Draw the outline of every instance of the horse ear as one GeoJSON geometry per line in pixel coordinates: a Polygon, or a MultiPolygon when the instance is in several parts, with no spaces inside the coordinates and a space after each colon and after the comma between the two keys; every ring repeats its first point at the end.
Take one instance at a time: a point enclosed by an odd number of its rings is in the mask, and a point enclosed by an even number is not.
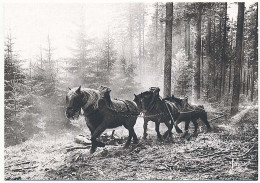
{"type": "Polygon", "coordinates": [[[78,89],[77,88],[76,93],[80,93],[81,89],[81,84],[78,89]]]}
{"type": "Polygon", "coordinates": [[[159,95],[160,90],[161,89],[157,87],[157,88],[154,89],[153,94],[155,95],[159,95]]]}
{"type": "Polygon", "coordinates": [[[153,94],[153,99],[158,96],[159,96],[160,88],[158,87],[154,89],[153,94]]]}
{"type": "Polygon", "coordinates": [[[72,90],[70,89],[72,88],[68,87],[69,90],[72,90]]]}

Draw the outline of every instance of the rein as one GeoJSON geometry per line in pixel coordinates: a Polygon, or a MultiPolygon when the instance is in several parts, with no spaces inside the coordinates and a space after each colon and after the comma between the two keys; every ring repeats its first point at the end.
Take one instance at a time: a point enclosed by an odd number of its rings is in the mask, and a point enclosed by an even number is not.
{"type": "Polygon", "coordinates": [[[146,112],[150,112],[153,108],[155,105],[157,103],[152,100],[148,106],[148,111],[146,112]]]}

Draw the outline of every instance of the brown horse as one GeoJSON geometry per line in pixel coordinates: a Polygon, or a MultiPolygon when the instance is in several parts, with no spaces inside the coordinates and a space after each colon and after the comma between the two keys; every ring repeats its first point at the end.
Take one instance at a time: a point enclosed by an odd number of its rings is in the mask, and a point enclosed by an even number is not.
{"type": "Polygon", "coordinates": [[[138,141],[136,134],[134,130],[134,126],[136,122],[137,117],[139,114],[138,109],[135,103],[131,101],[125,100],[110,100],[110,89],[102,86],[100,90],[96,90],[88,88],[74,88],[69,91],[66,97],[66,106],[67,104],[66,114],[67,118],[71,119],[79,116],[80,109],[84,110],[84,114],[87,125],[91,133],[91,138],[92,144],[90,152],[93,153],[95,152],[97,147],[104,147],[105,144],[96,140],[107,128],[115,128],[123,125],[129,132],[128,139],[124,147],[126,148],[130,145],[132,137],[135,143],[139,142],[138,141]]]}
{"type": "Polygon", "coordinates": [[[207,132],[212,130],[207,119],[207,114],[205,110],[203,105],[197,105],[199,106],[189,104],[188,102],[188,98],[181,99],[176,97],[173,95],[170,97],[164,99],[175,103],[178,108],[180,112],[180,114],[177,120],[176,119],[176,124],[177,126],[180,122],[185,121],[185,132],[183,136],[184,138],[187,134],[188,136],[188,130],[190,121],[192,121],[194,125],[195,129],[194,128],[193,136],[196,136],[197,134],[198,125],[197,120],[200,119],[207,127],[207,132]]]}
{"type": "Polygon", "coordinates": [[[152,121],[155,122],[155,130],[157,134],[158,139],[161,139],[161,135],[159,129],[160,123],[165,123],[165,124],[168,128],[168,130],[164,133],[163,138],[165,138],[173,133],[171,131],[174,125],[175,128],[177,133],[182,133],[182,130],[178,128],[178,126],[173,122],[178,119],[179,113],[179,112],[176,106],[173,102],[167,101],[162,100],[162,99],[159,95],[160,88],[153,88],[148,91],[143,92],[137,95],[135,95],[135,99],[134,100],[136,103],[140,111],[144,112],[144,131],[143,138],[146,138],[147,134],[147,127],[148,121],[152,121]],[[172,116],[169,114],[169,110],[171,112],[172,116]]]}

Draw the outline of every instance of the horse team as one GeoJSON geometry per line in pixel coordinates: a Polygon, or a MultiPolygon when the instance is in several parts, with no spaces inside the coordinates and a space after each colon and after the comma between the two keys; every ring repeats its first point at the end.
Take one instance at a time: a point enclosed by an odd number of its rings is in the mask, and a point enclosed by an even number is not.
{"type": "Polygon", "coordinates": [[[177,133],[182,133],[182,131],[178,126],[179,122],[185,121],[185,132],[183,136],[184,137],[188,135],[188,129],[190,121],[194,124],[195,129],[193,135],[196,136],[198,125],[197,120],[200,119],[204,122],[207,127],[207,131],[212,130],[207,119],[207,113],[202,105],[198,106],[190,105],[187,98],[183,99],[177,98],[173,96],[165,98],[161,98],[159,94],[160,90],[158,87],[153,87],[146,91],[134,96],[134,101],[115,99],[111,99],[110,94],[111,90],[107,87],[101,86],[96,90],[88,88],[82,88],[81,87],[70,89],[66,97],[66,117],[70,119],[78,118],[82,108],[86,122],[91,134],[92,147],[91,145],[90,153],[94,153],[98,147],[103,147],[106,145],[96,139],[108,128],[115,128],[123,125],[129,132],[128,138],[125,144],[125,148],[129,147],[132,139],[134,144],[138,143],[138,139],[133,127],[141,111],[143,113],[144,123],[143,127],[144,129],[143,138],[146,139],[147,135],[147,126],[149,121],[155,122],[155,132],[156,130],[158,141],[172,136],[172,130],[174,126],[177,133]],[[168,129],[162,136],[160,133],[160,123],[164,123],[168,129]]]}

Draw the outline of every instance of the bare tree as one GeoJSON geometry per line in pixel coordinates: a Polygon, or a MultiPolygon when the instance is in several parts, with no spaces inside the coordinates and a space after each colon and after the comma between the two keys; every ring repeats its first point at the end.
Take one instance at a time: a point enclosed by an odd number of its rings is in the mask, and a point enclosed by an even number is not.
{"type": "Polygon", "coordinates": [[[166,3],[166,16],[165,39],[165,55],[164,74],[164,96],[166,97],[171,95],[171,74],[172,56],[172,28],[173,10],[173,3],[166,3]]]}
{"type": "Polygon", "coordinates": [[[243,36],[244,18],[244,4],[246,3],[240,2],[239,1],[238,5],[237,28],[236,43],[236,58],[234,63],[235,69],[234,68],[233,85],[233,90],[231,106],[231,114],[233,115],[237,113],[238,111],[239,103],[240,85],[240,76],[241,66],[242,52],[243,36]]]}

